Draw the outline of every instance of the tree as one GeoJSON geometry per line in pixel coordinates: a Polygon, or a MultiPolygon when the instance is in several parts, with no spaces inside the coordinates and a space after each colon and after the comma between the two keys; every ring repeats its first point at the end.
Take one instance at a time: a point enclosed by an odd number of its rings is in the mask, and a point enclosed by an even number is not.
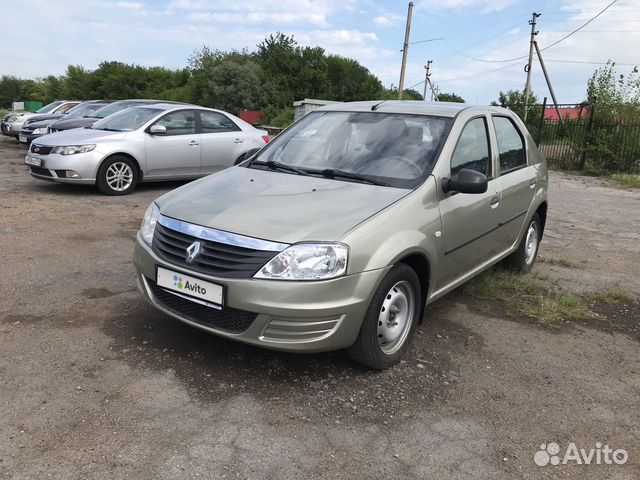
{"type": "Polygon", "coordinates": [[[461,103],[465,103],[465,99],[460,96],[454,93],[444,93],[444,92],[438,94],[438,101],[449,102],[461,103]]]}
{"type": "MultiPolygon", "coordinates": [[[[507,108],[513,111],[522,118],[524,118],[525,104],[525,91],[513,90],[509,90],[506,92],[499,91],[498,101],[492,101],[490,105],[500,106],[507,108]]],[[[529,100],[529,105],[528,120],[538,118],[541,113],[539,107],[533,106],[537,103],[537,99],[531,90],[529,100]]]]}

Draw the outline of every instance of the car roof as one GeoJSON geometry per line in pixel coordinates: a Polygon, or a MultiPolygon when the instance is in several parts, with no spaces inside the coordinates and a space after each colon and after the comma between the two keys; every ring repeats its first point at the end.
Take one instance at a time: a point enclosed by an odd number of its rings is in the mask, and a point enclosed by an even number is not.
{"type": "Polygon", "coordinates": [[[463,110],[476,110],[481,112],[512,113],[512,112],[501,107],[464,104],[465,103],[443,102],[407,101],[401,100],[377,100],[373,101],[348,102],[340,103],[333,103],[319,108],[314,111],[325,111],[374,112],[390,113],[411,114],[454,117],[463,110]]]}

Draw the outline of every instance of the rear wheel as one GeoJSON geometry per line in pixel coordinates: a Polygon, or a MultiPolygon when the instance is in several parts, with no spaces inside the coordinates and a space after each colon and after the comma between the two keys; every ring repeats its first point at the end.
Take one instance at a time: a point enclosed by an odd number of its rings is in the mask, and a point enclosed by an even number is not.
{"type": "Polygon", "coordinates": [[[398,264],[392,268],[376,291],[373,297],[362,324],[358,337],[355,342],[348,350],[349,356],[357,362],[374,369],[383,369],[388,368],[398,363],[407,350],[410,340],[413,335],[418,322],[421,298],[418,278],[414,270],[405,264],[398,264]]]}
{"type": "Polygon", "coordinates": [[[510,269],[522,273],[528,273],[532,268],[536,259],[542,234],[542,224],[538,213],[535,213],[529,223],[518,249],[505,259],[505,265],[510,269]]]}
{"type": "Polygon", "coordinates": [[[137,166],[131,159],[123,156],[113,156],[103,162],[98,171],[97,180],[96,184],[101,192],[108,195],[125,195],[130,193],[134,190],[139,178],[137,166]]]}

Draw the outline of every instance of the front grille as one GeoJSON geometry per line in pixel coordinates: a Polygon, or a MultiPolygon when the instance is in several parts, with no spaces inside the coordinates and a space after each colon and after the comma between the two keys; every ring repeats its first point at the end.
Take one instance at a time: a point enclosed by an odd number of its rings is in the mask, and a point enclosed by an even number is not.
{"type": "Polygon", "coordinates": [[[31,173],[37,174],[38,175],[52,177],[52,176],[51,172],[47,169],[35,166],[29,166],[30,168],[31,173]]]}
{"type": "Polygon", "coordinates": [[[258,250],[205,240],[200,239],[168,228],[157,223],[152,244],[153,250],[158,256],[175,265],[214,276],[228,278],[250,278],[269,260],[279,252],[258,250]],[[185,257],[187,248],[196,240],[201,242],[201,252],[192,263],[187,263],[185,257]]]}
{"type": "Polygon", "coordinates": [[[30,150],[31,152],[36,153],[40,155],[48,155],[52,151],[54,147],[49,146],[45,146],[34,144],[32,144],[30,150]]]}
{"type": "Polygon", "coordinates": [[[154,281],[147,279],[147,282],[154,297],[164,308],[192,322],[229,333],[241,333],[250,327],[257,316],[257,313],[250,312],[231,308],[225,308],[219,310],[199,304],[170,293],[157,285],[154,281]]]}

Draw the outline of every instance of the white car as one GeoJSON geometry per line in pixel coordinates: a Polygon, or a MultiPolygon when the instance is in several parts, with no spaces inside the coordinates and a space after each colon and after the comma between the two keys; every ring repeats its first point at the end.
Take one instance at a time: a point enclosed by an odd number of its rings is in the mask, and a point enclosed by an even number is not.
{"type": "Polygon", "coordinates": [[[233,166],[259,150],[269,139],[267,131],[257,129],[240,119],[226,112],[192,105],[160,103],[132,107],[113,114],[95,123],[92,127],[68,130],[42,136],[32,143],[25,160],[34,178],[64,183],[95,184],[104,193],[110,195],[122,195],[130,193],[139,182],[197,178],[233,166]]]}
{"type": "Polygon", "coordinates": [[[42,114],[50,114],[63,113],[72,108],[80,103],[80,101],[59,100],[49,103],[35,112],[11,112],[3,117],[0,127],[0,132],[4,135],[18,137],[25,121],[32,116],[42,114]]]}

